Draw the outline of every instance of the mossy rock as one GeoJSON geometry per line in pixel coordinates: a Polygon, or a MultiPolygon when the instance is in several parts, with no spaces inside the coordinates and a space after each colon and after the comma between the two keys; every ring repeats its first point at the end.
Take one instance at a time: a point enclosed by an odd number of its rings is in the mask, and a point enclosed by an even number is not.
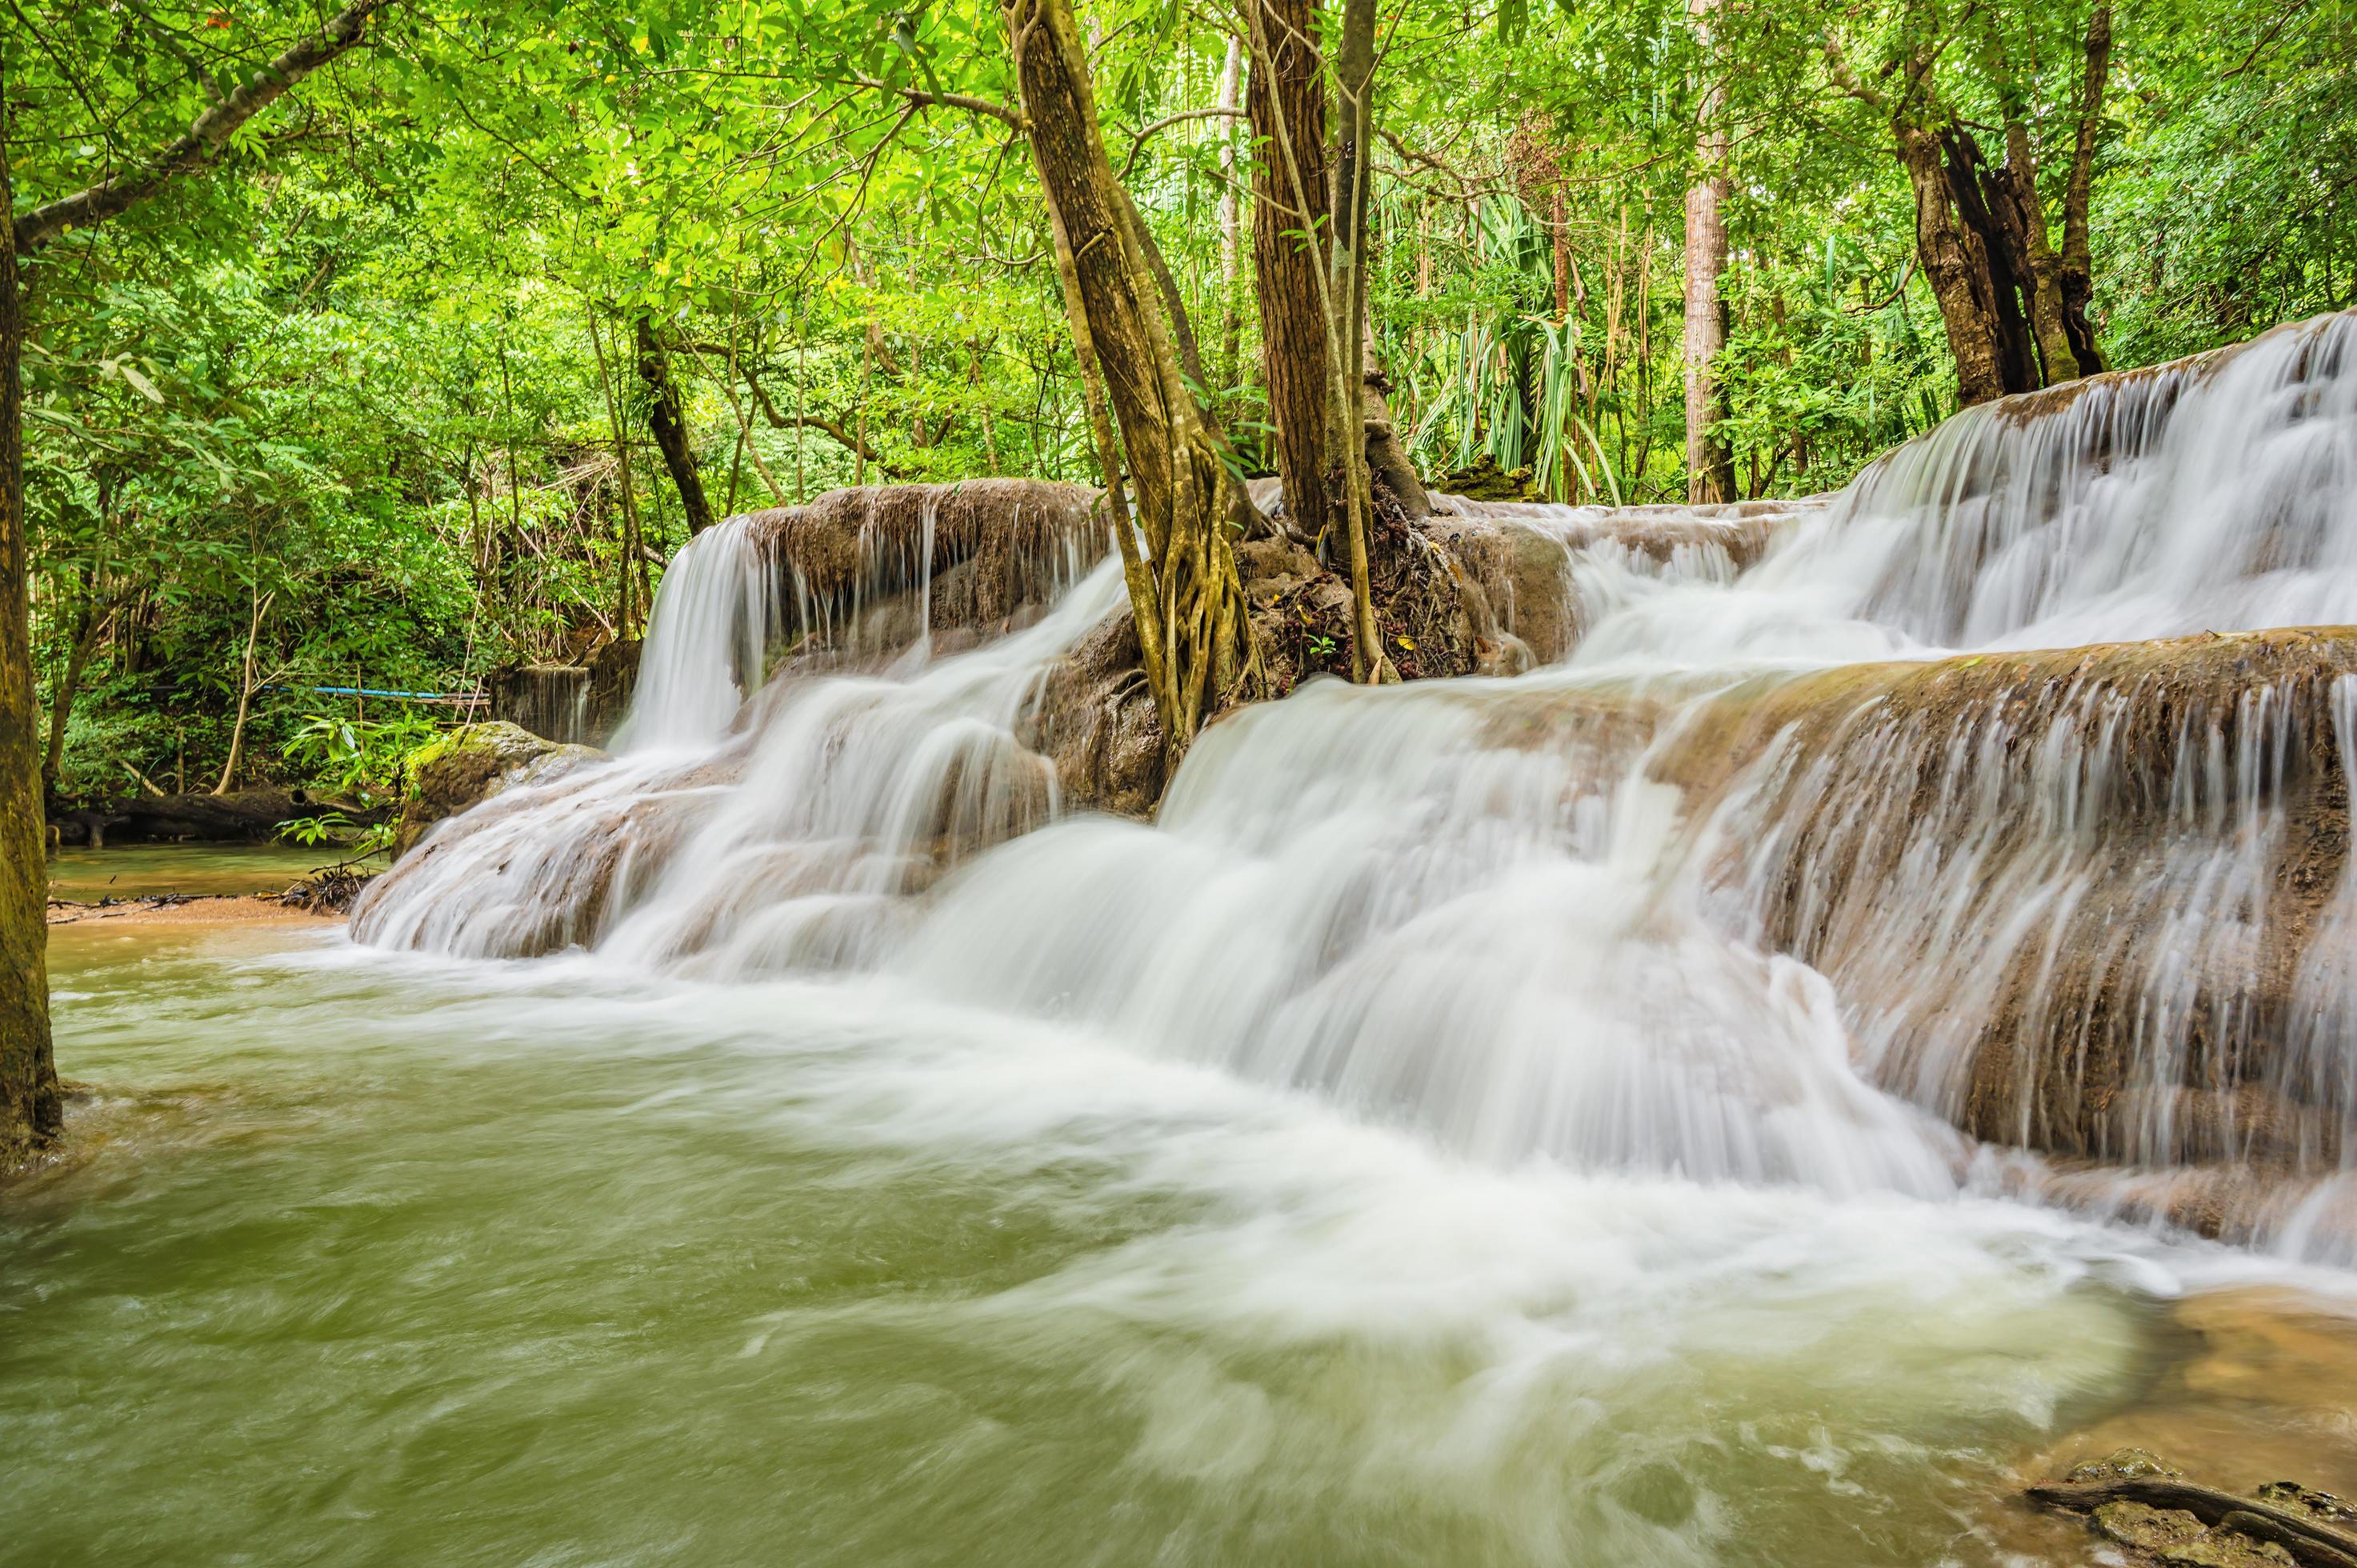
{"type": "Polygon", "coordinates": [[[517,786],[548,782],[608,755],[595,747],[550,742],[511,723],[494,721],[459,726],[413,754],[407,766],[412,783],[395,838],[395,858],[412,849],[434,824],[517,786]]]}

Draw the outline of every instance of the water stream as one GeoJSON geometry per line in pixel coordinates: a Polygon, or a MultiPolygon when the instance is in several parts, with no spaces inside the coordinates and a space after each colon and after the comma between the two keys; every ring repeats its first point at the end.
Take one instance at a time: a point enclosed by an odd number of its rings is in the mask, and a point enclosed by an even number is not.
{"type": "Polygon", "coordinates": [[[1757,564],[1697,530],[1680,553],[1641,550],[1568,510],[1519,520],[1560,539],[1580,646],[1531,675],[1367,691],[1323,682],[1214,725],[1191,749],[1153,824],[1073,814],[1024,726],[1053,669],[1121,600],[1102,564],[1034,623],[970,650],[757,682],[782,625],[778,570],[735,524],[705,533],[666,576],[623,754],[446,823],[339,934],[310,928],[60,937],[60,1064],[103,1088],[85,1117],[105,1146],[0,1211],[0,1489],[38,1522],[0,1557],[608,1562],[1818,1564],[2093,1561],[2083,1533],[2006,1508],[2012,1477],[2089,1441],[2157,1433],[2230,1481],[2261,1464],[2357,1485],[2352,1232],[2333,1220],[2357,1112],[2356,878],[2319,823],[2345,822],[2357,686],[2324,651],[2016,655],[2024,649],[2357,620],[2357,324],[2335,318],[2206,362],[1953,420],[1822,506],[1794,510],[1757,564]],[[2266,1180],[2283,1201],[2222,1245],[2153,1220],[2103,1185],[2257,1161],[2260,1133],[2220,1104],[2265,1090],[2306,1118],[2266,1180]],[[2088,1134],[2067,1091],[2103,1068],[2126,1086],[2088,1134]],[[2313,868],[2297,912],[2276,907],[2286,866],[2313,868]]]}

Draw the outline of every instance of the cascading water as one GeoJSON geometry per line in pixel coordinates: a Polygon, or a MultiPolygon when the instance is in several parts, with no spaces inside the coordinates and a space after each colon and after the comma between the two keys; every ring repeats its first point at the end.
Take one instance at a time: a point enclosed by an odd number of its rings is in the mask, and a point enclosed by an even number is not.
{"type": "Polygon", "coordinates": [[[615,738],[615,749],[629,752],[689,748],[710,744],[725,732],[736,715],[748,683],[756,684],[778,617],[775,580],[752,534],[750,517],[737,516],[715,526],[683,548],[666,571],[651,615],[630,714],[615,738]]]}
{"type": "MultiPolygon", "coordinates": [[[[461,953],[522,954],[580,942],[618,961],[716,978],[858,972],[959,1005],[1046,1020],[1336,1101],[1481,1159],[1930,1196],[1989,1176],[1973,1139],[2146,1165],[2262,1158],[2319,1177],[2351,1157],[2357,1066],[2357,874],[2346,854],[2353,640],[2347,637],[2020,655],[2007,650],[2357,620],[2357,319],[2284,328],[2235,352],[1968,412],[1891,456],[1828,504],[1702,516],[1456,508],[1545,534],[1562,549],[1577,648],[1530,676],[1366,691],[1323,682],[1215,725],[1190,750],[1154,825],[1055,815],[1054,771],[1026,742],[1023,721],[1052,669],[1121,603],[1118,577],[1102,565],[1028,630],[941,658],[920,642],[888,671],[784,674],[748,702],[780,574],[737,522],[699,539],[665,578],[622,761],[499,800],[443,828],[355,917],[364,940],[461,953]]],[[[2357,1261],[2324,1187],[2247,1234],[2318,1257],[2357,1261]]]]}

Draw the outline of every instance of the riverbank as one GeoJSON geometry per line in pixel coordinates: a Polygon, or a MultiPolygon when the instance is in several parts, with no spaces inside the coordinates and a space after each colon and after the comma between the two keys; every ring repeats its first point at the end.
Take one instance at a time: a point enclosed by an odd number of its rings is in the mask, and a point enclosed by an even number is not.
{"type": "Polygon", "coordinates": [[[164,894],[87,902],[50,899],[48,908],[47,922],[52,928],[100,921],[146,925],[209,925],[313,921],[341,918],[340,914],[288,904],[279,896],[232,894],[164,894]]]}

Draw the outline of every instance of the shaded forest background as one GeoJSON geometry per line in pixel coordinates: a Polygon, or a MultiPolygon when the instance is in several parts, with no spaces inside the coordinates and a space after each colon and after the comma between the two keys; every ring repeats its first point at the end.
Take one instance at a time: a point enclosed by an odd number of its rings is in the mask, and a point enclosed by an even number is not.
{"type": "MultiPolygon", "coordinates": [[[[362,43],[240,131],[219,164],[102,228],[57,234],[25,268],[27,534],[48,789],[59,800],[350,771],[353,721],[393,755],[452,711],[317,690],[468,693],[496,666],[581,658],[640,632],[663,560],[708,519],[864,482],[1018,475],[1093,481],[1097,474],[1043,202],[1022,138],[991,111],[1016,100],[997,9],[690,0],[633,7],[490,1],[384,5],[362,43]]],[[[1718,131],[1727,241],[1711,434],[1744,497],[1825,490],[1958,406],[1958,369],[1921,262],[1916,195],[1894,143],[1892,97],[1930,94],[1999,162],[2012,124],[2029,136],[2040,206],[2063,209],[2091,7],[1879,0],[1844,8],[1620,0],[1561,8],[1412,2],[1383,8],[1367,275],[1370,332],[1415,463],[1432,481],[1589,503],[1686,497],[1686,213],[1718,131]]],[[[2106,9],[2111,50],[2088,200],[2092,324],[2114,366],[2165,360],[2357,300],[2357,31],[2348,0],[2135,0],[2106,9]]],[[[1267,465],[1266,368],[1253,289],[1251,167],[1235,14],[1168,3],[1081,7],[1107,149],[1167,259],[1201,346],[1204,399],[1255,467],[1267,465]]],[[[5,130],[19,214],[111,176],[177,134],[321,16],[309,7],[10,0],[5,130]]]]}

